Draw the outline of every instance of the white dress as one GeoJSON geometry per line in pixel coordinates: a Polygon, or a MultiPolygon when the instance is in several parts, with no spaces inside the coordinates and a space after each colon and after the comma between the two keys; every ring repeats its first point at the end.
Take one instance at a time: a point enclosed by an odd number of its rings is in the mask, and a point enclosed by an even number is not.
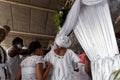
{"type": "Polygon", "coordinates": [[[7,63],[9,64],[11,76],[11,80],[15,80],[16,75],[18,71],[19,65],[20,67],[21,60],[19,55],[13,56],[15,57],[11,57],[8,55],[8,51],[12,49],[12,47],[11,47],[7,49],[7,63]]]}
{"type": "Polygon", "coordinates": [[[1,57],[0,68],[0,80],[10,80],[9,69],[9,67],[6,63],[6,53],[4,49],[0,46],[0,53],[1,57]],[[6,70],[6,74],[5,72],[6,70]]]}
{"type": "Polygon", "coordinates": [[[42,56],[32,55],[34,56],[27,57],[21,62],[20,66],[21,66],[22,80],[37,80],[36,69],[36,64],[40,63],[44,63],[43,58],[42,56]]]}
{"type": "Polygon", "coordinates": [[[79,63],[79,72],[74,72],[77,77],[77,80],[91,80],[87,73],[86,74],[85,68],[85,64],[83,64],[79,63]]]}
{"type": "Polygon", "coordinates": [[[52,50],[46,55],[44,59],[46,60],[44,61],[50,61],[50,62],[52,65],[52,69],[50,71],[50,75],[49,73],[48,77],[49,75],[48,80],[76,80],[76,78],[74,74],[74,64],[79,62],[80,59],[78,57],[72,50],[68,49],[67,50],[64,56],[60,56],[55,54],[53,50],[52,50]]]}

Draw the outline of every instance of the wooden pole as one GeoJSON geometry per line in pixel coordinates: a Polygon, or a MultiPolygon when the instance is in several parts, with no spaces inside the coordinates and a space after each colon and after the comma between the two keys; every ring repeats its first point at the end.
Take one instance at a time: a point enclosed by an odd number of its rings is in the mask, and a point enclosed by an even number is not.
{"type": "Polygon", "coordinates": [[[15,2],[3,0],[0,0],[0,2],[2,2],[12,4],[22,6],[26,7],[31,8],[37,9],[45,11],[54,12],[55,12],[56,14],[57,10],[54,10],[41,7],[34,6],[26,4],[15,2]]]}
{"type": "Polygon", "coordinates": [[[14,31],[10,31],[8,35],[21,36],[28,37],[32,37],[43,38],[54,39],[56,37],[54,36],[48,35],[38,34],[32,33],[22,32],[14,31]]]}

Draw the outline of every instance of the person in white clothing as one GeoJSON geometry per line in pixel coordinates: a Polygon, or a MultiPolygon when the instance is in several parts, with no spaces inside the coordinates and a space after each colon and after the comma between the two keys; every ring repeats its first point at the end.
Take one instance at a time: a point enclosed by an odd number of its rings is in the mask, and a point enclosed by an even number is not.
{"type": "Polygon", "coordinates": [[[50,73],[48,79],[49,80],[77,80],[75,75],[74,72],[74,71],[78,71],[78,64],[80,61],[80,60],[76,54],[70,49],[66,49],[70,46],[71,42],[70,39],[66,36],[60,36],[55,39],[55,43],[57,46],[57,48],[55,49],[50,49],[52,50],[48,53],[47,54],[44,58],[45,61],[50,61],[50,63],[51,63],[53,67],[51,68],[50,73]]]}
{"type": "Polygon", "coordinates": [[[43,68],[44,64],[45,64],[43,58],[43,54],[41,46],[42,45],[38,42],[40,41],[32,41],[29,45],[28,49],[29,51],[29,55],[27,55],[25,59],[21,62],[19,70],[16,77],[16,80],[46,80],[47,74],[48,74],[51,67],[50,63],[47,63],[48,66],[44,72],[43,68]]]}
{"type": "MultiPolygon", "coordinates": [[[[0,80],[9,80],[10,78],[9,66],[6,64],[7,56],[6,57],[6,52],[2,47],[1,45],[0,48],[0,80]]],[[[10,27],[6,25],[2,26],[0,26],[0,43],[4,40],[10,30],[10,27]]]]}
{"type": "Polygon", "coordinates": [[[86,62],[84,64],[80,62],[79,65],[79,71],[77,72],[75,72],[75,74],[77,78],[77,80],[92,80],[91,69],[90,65],[90,61],[86,55],[85,56],[84,62],[86,62]]]}
{"type": "Polygon", "coordinates": [[[15,37],[12,42],[12,46],[7,49],[7,59],[8,57],[7,62],[9,64],[11,71],[11,80],[15,80],[16,75],[19,67],[20,65],[21,60],[19,54],[19,53],[22,49],[23,45],[23,39],[19,38],[20,37],[15,37]]]}

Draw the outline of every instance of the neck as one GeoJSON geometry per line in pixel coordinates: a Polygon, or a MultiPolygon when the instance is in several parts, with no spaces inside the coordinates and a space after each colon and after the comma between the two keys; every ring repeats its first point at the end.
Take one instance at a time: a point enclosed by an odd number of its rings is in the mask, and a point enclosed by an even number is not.
{"type": "Polygon", "coordinates": [[[38,52],[33,52],[32,55],[43,56],[42,54],[38,54],[38,52]]]}

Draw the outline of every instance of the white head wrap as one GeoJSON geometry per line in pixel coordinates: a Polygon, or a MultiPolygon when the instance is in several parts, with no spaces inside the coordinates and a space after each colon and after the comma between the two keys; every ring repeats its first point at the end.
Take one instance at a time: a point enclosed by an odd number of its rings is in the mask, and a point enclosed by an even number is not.
{"type": "Polygon", "coordinates": [[[69,37],[65,36],[58,36],[57,38],[56,36],[55,43],[60,47],[68,48],[71,44],[71,39],[70,41],[69,37]]]}
{"type": "Polygon", "coordinates": [[[7,34],[7,30],[2,26],[0,26],[0,29],[6,30],[5,31],[7,34]]]}

